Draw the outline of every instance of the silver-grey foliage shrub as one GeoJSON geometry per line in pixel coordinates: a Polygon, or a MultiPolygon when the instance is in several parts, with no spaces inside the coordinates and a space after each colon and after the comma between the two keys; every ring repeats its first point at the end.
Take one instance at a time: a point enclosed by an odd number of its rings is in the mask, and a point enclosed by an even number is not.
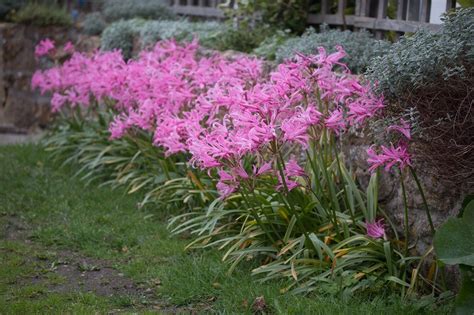
{"type": "Polygon", "coordinates": [[[287,32],[288,31],[277,30],[275,34],[266,38],[262,41],[258,47],[253,50],[253,53],[260,57],[264,58],[268,60],[275,60],[278,49],[285,44],[285,42],[294,37],[287,32]]]}
{"type": "Polygon", "coordinates": [[[92,12],[94,13],[87,14],[84,20],[83,25],[83,31],[85,34],[92,35],[100,35],[105,28],[106,27],[106,23],[101,13],[97,12],[92,12]]]}
{"type": "Polygon", "coordinates": [[[148,46],[153,44],[160,40],[164,40],[173,38],[179,41],[190,41],[197,37],[202,45],[208,44],[217,39],[227,28],[227,26],[221,23],[209,21],[207,22],[189,22],[185,20],[175,21],[166,21],[148,21],[140,28],[140,39],[143,46],[148,46]]]}
{"type": "Polygon", "coordinates": [[[134,19],[130,20],[124,20],[112,23],[103,31],[101,39],[101,50],[107,51],[110,50],[120,49],[122,53],[125,58],[130,58],[132,53],[133,47],[133,42],[136,35],[139,34],[141,28],[146,21],[138,19],[134,19]]]}
{"type": "Polygon", "coordinates": [[[288,58],[292,58],[296,53],[309,54],[317,53],[317,48],[322,46],[329,52],[335,51],[335,46],[339,45],[343,46],[348,55],[343,61],[354,73],[363,73],[373,58],[384,54],[390,46],[390,42],[374,39],[372,35],[365,31],[358,32],[334,30],[323,26],[320,32],[316,32],[314,28],[310,28],[300,37],[291,38],[284,43],[276,52],[276,58],[277,62],[281,62],[288,58]]]}
{"type": "Polygon", "coordinates": [[[132,52],[134,39],[138,37],[142,49],[153,45],[160,40],[175,39],[178,41],[191,41],[195,38],[198,38],[201,44],[205,46],[212,47],[213,43],[224,33],[228,26],[221,23],[215,22],[188,22],[187,20],[171,21],[151,21],[140,19],[132,19],[130,20],[114,22],[107,27],[102,34],[101,41],[101,50],[108,50],[121,49],[123,54],[126,58],[130,58],[132,52]]]}
{"type": "Polygon", "coordinates": [[[371,80],[378,83],[376,88],[379,92],[383,92],[386,96],[394,98],[402,96],[407,90],[420,87],[436,80],[446,80],[455,75],[461,75],[465,70],[465,64],[474,62],[474,8],[460,9],[445,16],[445,22],[440,31],[436,32],[421,30],[410,36],[404,36],[384,55],[374,59],[369,68],[368,75],[371,80]]]}
{"type": "Polygon", "coordinates": [[[122,19],[131,19],[135,18],[152,19],[174,19],[175,15],[170,8],[167,0],[106,0],[103,6],[103,13],[108,21],[114,21],[122,19]]]}

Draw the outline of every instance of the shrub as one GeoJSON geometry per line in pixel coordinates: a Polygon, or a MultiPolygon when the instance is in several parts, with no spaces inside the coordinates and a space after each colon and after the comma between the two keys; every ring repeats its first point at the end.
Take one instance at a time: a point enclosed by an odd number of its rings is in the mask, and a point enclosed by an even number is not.
{"type": "Polygon", "coordinates": [[[186,20],[174,21],[150,21],[139,19],[131,19],[133,20],[120,21],[110,24],[104,31],[102,35],[102,50],[106,50],[121,49],[123,53],[127,58],[131,58],[134,38],[139,38],[140,44],[142,48],[154,45],[157,41],[170,39],[174,39],[178,41],[191,42],[194,38],[198,38],[203,45],[210,48],[223,48],[221,41],[227,30],[227,25],[216,22],[190,22],[186,20]]]}
{"type": "Polygon", "coordinates": [[[253,50],[253,53],[260,57],[262,57],[268,60],[275,60],[276,56],[276,53],[280,46],[284,45],[285,42],[291,38],[292,38],[289,32],[278,30],[275,34],[266,38],[262,41],[258,47],[253,50]]]}
{"type": "Polygon", "coordinates": [[[473,187],[474,183],[474,114],[471,107],[473,102],[472,85],[474,78],[474,8],[457,10],[445,16],[445,23],[439,32],[420,31],[410,36],[405,36],[384,55],[374,59],[369,68],[368,75],[373,82],[377,82],[375,89],[391,101],[389,111],[393,117],[404,116],[408,119],[412,116],[412,123],[418,127],[417,142],[418,154],[428,161],[434,174],[450,181],[473,187]]]}
{"type": "Polygon", "coordinates": [[[449,79],[451,77],[460,76],[464,73],[466,63],[472,63],[474,59],[474,9],[461,9],[445,16],[445,24],[440,32],[432,32],[425,30],[421,30],[410,36],[404,36],[387,51],[385,55],[374,59],[369,68],[368,75],[371,80],[378,82],[376,89],[387,97],[396,98],[406,95],[407,89],[423,87],[426,83],[449,79]]]}
{"type": "Polygon", "coordinates": [[[92,12],[94,13],[87,14],[83,22],[83,31],[85,34],[92,35],[100,35],[106,27],[106,23],[102,15],[98,12],[92,12]]]}
{"type": "Polygon", "coordinates": [[[127,59],[132,57],[133,44],[135,36],[139,33],[141,27],[145,22],[144,20],[132,19],[134,20],[121,21],[115,22],[111,24],[103,31],[101,39],[101,50],[106,51],[120,49],[123,56],[127,59]]]}
{"type": "Polygon", "coordinates": [[[140,30],[140,37],[143,46],[153,45],[160,40],[172,39],[173,38],[179,41],[190,41],[194,38],[197,37],[203,45],[211,46],[227,31],[227,27],[224,24],[216,22],[190,22],[186,20],[181,20],[177,21],[152,21],[146,22],[140,30]]]}
{"type": "Polygon", "coordinates": [[[30,3],[25,6],[21,8],[18,12],[13,15],[12,20],[18,23],[31,24],[39,26],[47,26],[51,25],[64,26],[72,26],[72,18],[65,10],[53,5],[41,4],[34,3],[30,3]]]}
{"type": "Polygon", "coordinates": [[[342,45],[347,53],[347,58],[342,59],[352,71],[356,73],[362,73],[366,68],[374,57],[382,55],[389,48],[390,44],[385,41],[375,40],[370,33],[363,31],[359,32],[332,30],[323,26],[319,34],[311,27],[300,37],[290,39],[283,44],[276,52],[276,59],[279,63],[286,59],[291,58],[298,52],[304,54],[312,54],[317,53],[317,48],[321,46],[330,51],[333,51],[335,46],[342,45]]]}
{"type": "Polygon", "coordinates": [[[103,11],[105,18],[109,21],[114,21],[122,19],[144,18],[145,19],[173,19],[176,17],[167,4],[167,1],[147,0],[136,0],[132,1],[128,0],[107,0],[104,4],[104,11],[103,11]]]}
{"type": "Polygon", "coordinates": [[[268,37],[273,35],[275,31],[267,25],[265,26],[259,26],[254,28],[250,27],[246,27],[242,26],[236,29],[228,26],[225,32],[224,32],[212,43],[211,48],[217,49],[223,51],[228,50],[232,50],[250,53],[256,48],[268,37]]]}
{"type": "Polygon", "coordinates": [[[256,26],[257,28],[268,25],[273,29],[289,29],[292,33],[301,34],[304,30],[307,24],[308,9],[309,5],[308,0],[271,1],[267,0],[257,0],[251,1],[243,0],[239,0],[237,8],[228,9],[225,12],[229,18],[238,20],[240,25],[245,29],[250,26],[256,26]]]}
{"type": "Polygon", "coordinates": [[[139,32],[141,42],[144,47],[155,44],[158,40],[162,40],[174,38],[179,41],[190,41],[194,38],[199,38],[200,43],[205,47],[220,50],[233,50],[246,52],[250,53],[255,48],[272,32],[269,28],[249,29],[245,30],[241,29],[234,30],[229,24],[209,21],[205,22],[190,22],[186,20],[172,21],[166,21],[148,21],[144,23],[139,32]]]}

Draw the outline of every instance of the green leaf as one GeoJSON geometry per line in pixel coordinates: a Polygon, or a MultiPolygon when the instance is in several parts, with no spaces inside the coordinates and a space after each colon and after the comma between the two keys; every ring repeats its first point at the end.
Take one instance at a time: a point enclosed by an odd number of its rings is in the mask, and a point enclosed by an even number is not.
{"type": "Polygon", "coordinates": [[[456,299],[456,315],[472,315],[474,312],[474,268],[464,265],[460,265],[461,269],[462,281],[461,288],[458,295],[456,299]]]}
{"type": "Polygon", "coordinates": [[[450,218],[437,232],[434,239],[434,246],[439,260],[449,265],[462,264],[474,266],[474,201],[471,201],[464,210],[463,218],[450,218]]]}

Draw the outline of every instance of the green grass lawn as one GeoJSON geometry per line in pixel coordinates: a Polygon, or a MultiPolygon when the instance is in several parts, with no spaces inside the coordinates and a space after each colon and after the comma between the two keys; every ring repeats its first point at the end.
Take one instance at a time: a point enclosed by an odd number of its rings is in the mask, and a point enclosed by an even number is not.
{"type": "MultiPolygon", "coordinates": [[[[78,179],[72,177],[73,171],[63,168],[52,162],[38,145],[0,147],[0,283],[0,314],[52,314],[77,313],[82,314],[115,312],[138,313],[183,312],[213,313],[251,313],[255,311],[253,304],[256,298],[263,297],[266,313],[292,314],[449,314],[452,310],[450,305],[420,308],[422,303],[402,302],[398,297],[381,292],[377,295],[351,298],[315,296],[297,296],[281,293],[284,283],[259,283],[249,275],[251,266],[242,266],[229,276],[227,272],[229,266],[221,262],[219,253],[215,251],[203,251],[185,252],[184,247],[190,240],[171,237],[166,229],[167,214],[152,207],[140,209],[136,206],[141,196],[127,195],[121,190],[112,190],[93,184],[87,187],[78,179]],[[127,278],[135,284],[135,289],[112,295],[80,289],[88,284],[79,282],[78,286],[70,290],[64,289],[72,280],[57,273],[63,266],[64,255],[79,255],[77,259],[89,258],[101,264],[103,270],[110,268],[117,271],[110,279],[127,278]]],[[[95,267],[90,263],[83,266],[70,265],[82,277],[94,272],[95,267]]]]}

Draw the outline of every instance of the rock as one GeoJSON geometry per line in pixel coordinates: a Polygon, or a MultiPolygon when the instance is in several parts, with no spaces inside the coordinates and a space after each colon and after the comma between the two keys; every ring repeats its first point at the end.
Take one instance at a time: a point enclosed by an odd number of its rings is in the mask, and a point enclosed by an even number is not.
{"type": "MultiPolygon", "coordinates": [[[[449,183],[442,182],[427,170],[423,162],[415,160],[414,165],[426,196],[434,226],[438,227],[450,217],[458,214],[461,208],[462,201],[468,192],[465,187],[455,186],[449,183]]],[[[432,235],[421,195],[413,178],[407,168],[404,172],[404,180],[406,191],[408,197],[409,221],[411,244],[415,245],[415,254],[424,254],[432,244],[432,235]]],[[[397,232],[402,236],[404,229],[404,210],[403,195],[400,183],[400,175],[393,173],[388,173],[381,170],[379,182],[379,202],[397,228],[397,232]]],[[[368,167],[366,150],[372,142],[369,136],[361,136],[349,135],[344,140],[343,151],[346,160],[355,173],[360,182],[362,187],[367,187],[370,177],[368,167]]]]}
{"type": "Polygon", "coordinates": [[[52,63],[38,63],[34,56],[34,48],[41,39],[50,38],[55,41],[57,46],[62,46],[68,41],[74,42],[80,51],[94,51],[100,46],[100,38],[79,35],[76,29],[55,26],[41,27],[9,23],[0,23],[0,126],[11,126],[33,130],[47,125],[51,116],[49,108],[49,96],[41,96],[38,91],[31,91],[31,79],[34,72],[40,67],[50,67],[52,63]]]}

